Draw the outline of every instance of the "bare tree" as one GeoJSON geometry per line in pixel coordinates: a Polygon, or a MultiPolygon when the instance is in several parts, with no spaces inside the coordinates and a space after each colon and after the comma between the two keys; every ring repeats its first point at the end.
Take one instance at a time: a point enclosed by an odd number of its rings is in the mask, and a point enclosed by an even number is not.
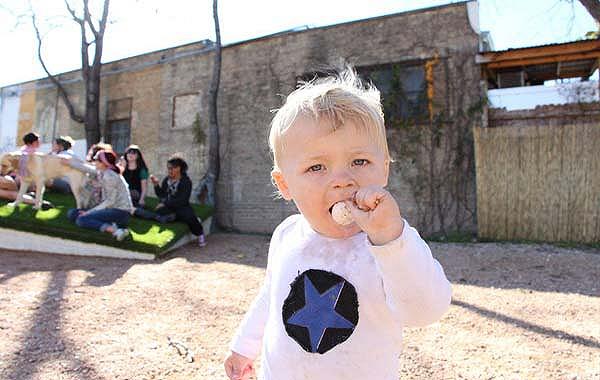
{"type": "MultiPolygon", "coordinates": [[[[220,81],[222,53],[221,48],[220,26],[218,16],[218,0],[213,0],[213,14],[216,38],[214,55],[212,79],[209,91],[209,126],[208,141],[209,145],[208,160],[208,171],[204,179],[204,184],[208,193],[208,199],[213,200],[213,206],[216,211],[217,206],[216,185],[220,171],[220,157],[219,150],[220,146],[218,116],[218,108],[217,104],[220,81]]],[[[217,222],[215,212],[214,220],[217,222]]]]}
{"type": "Polygon", "coordinates": [[[89,0],[83,0],[83,7],[81,17],[70,4],[64,0],[67,9],[74,22],[79,25],[81,36],[81,54],[82,66],[81,71],[84,83],[85,95],[85,106],[83,115],[77,111],[66,89],[56,76],[50,73],[43,59],[42,52],[42,39],[34,11],[32,14],[32,21],[38,44],[38,58],[49,79],[57,86],[58,91],[68,110],[72,120],[84,124],[85,128],[86,141],[89,146],[99,141],[101,136],[99,115],[101,60],[103,49],[103,40],[107,22],[110,0],[104,0],[102,15],[98,22],[98,27],[95,26],[89,7],[89,0]],[[93,51],[90,46],[94,45],[93,51]],[[93,57],[89,56],[93,52],[93,57]]]}

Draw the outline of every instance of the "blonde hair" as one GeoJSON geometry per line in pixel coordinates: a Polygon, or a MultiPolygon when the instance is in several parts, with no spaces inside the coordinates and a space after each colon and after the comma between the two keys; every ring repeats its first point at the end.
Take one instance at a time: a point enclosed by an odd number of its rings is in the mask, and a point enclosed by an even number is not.
{"type": "Polygon", "coordinates": [[[288,96],[285,103],[276,113],[271,123],[269,138],[269,146],[273,156],[274,170],[279,170],[281,155],[284,149],[282,138],[286,132],[299,117],[307,117],[317,122],[323,119],[329,121],[334,131],[344,125],[346,121],[353,121],[359,127],[365,128],[378,142],[384,152],[385,158],[389,160],[389,153],[385,131],[384,120],[379,91],[371,84],[364,85],[352,68],[348,67],[338,74],[324,78],[314,79],[308,82],[300,83],[299,87],[288,96]]]}

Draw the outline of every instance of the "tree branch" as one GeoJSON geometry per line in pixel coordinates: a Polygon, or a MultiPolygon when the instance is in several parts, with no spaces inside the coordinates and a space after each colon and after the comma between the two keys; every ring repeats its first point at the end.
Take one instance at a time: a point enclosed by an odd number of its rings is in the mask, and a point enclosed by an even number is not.
{"type": "MultiPolygon", "coordinates": [[[[103,47],[103,38],[107,24],[110,0],[105,0],[103,10],[102,17],[99,23],[99,30],[95,34],[96,39],[95,40],[95,45],[94,64],[95,68],[101,64],[101,59],[103,47]]],[[[90,20],[89,22],[91,26],[91,15],[90,20]]]]}
{"type": "Polygon", "coordinates": [[[85,21],[88,25],[94,37],[95,42],[98,38],[98,33],[95,28],[92,19],[91,14],[89,10],[88,0],[84,0],[84,19],[85,21]]]}
{"type": "Polygon", "coordinates": [[[70,6],[67,0],[64,0],[65,5],[68,11],[71,15],[74,21],[81,25],[83,24],[83,20],[78,17],[75,12],[70,6]]]}
{"type": "Polygon", "coordinates": [[[84,118],[79,114],[75,110],[73,105],[65,89],[58,79],[53,75],[49,71],[43,59],[41,49],[42,51],[42,41],[40,33],[36,21],[35,14],[32,14],[32,22],[38,44],[37,54],[41,65],[51,81],[57,86],[59,93],[65,104],[69,112],[70,117],[75,121],[80,123],[84,123],[84,118]]]}

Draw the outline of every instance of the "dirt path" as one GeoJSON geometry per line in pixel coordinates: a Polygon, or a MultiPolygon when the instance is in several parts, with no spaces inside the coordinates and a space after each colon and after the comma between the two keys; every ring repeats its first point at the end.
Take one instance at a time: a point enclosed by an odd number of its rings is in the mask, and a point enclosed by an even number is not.
{"type": "MultiPolygon", "coordinates": [[[[191,245],[180,249],[166,259],[153,263],[126,260],[57,256],[33,253],[0,252],[0,380],[115,379],[225,379],[221,363],[230,338],[256,292],[264,274],[268,237],[230,234],[217,234],[210,237],[208,247],[202,251],[191,245]]],[[[550,246],[501,244],[434,244],[431,248],[444,267],[454,289],[453,305],[442,321],[427,328],[406,330],[401,379],[600,379],[600,251],[563,249],[550,246]]]]}

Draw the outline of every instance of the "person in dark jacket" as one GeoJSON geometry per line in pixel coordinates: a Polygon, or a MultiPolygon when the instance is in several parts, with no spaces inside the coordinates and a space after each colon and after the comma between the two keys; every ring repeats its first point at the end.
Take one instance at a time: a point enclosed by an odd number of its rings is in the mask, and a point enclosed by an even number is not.
{"type": "Polygon", "coordinates": [[[202,225],[196,216],[189,202],[190,197],[192,190],[192,183],[187,174],[188,165],[181,157],[173,156],[167,162],[167,167],[168,175],[161,182],[152,174],[149,179],[153,183],[155,192],[160,201],[153,212],[139,207],[135,210],[134,215],[145,219],[154,219],[161,223],[166,223],[174,221],[179,221],[187,224],[191,232],[198,237],[198,242],[201,247],[205,246],[206,242],[202,225]]]}

